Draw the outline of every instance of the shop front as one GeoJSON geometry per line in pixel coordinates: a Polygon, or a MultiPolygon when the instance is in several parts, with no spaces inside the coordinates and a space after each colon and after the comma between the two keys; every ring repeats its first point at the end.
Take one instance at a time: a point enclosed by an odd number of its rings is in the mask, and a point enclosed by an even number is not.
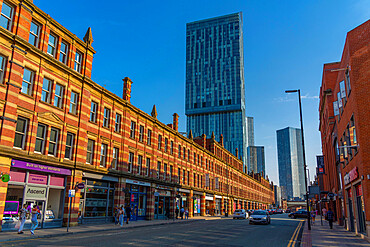
{"type": "Polygon", "coordinates": [[[206,194],[205,198],[206,208],[206,215],[214,215],[214,209],[213,205],[214,203],[214,199],[213,195],[209,194],[206,194]]]}
{"type": "Polygon", "coordinates": [[[215,196],[215,215],[220,215],[222,214],[221,209],[222,196],[216,195],[215,196]]]}
{"type": "Polygon", "coordinates": [[[201,197],[203,194],[203,193],[195,191],[193,191],[193,216],[200,216],[201,214],[201,197]]]}
{"type": "Polygon", "coordinates": [[[130,205],[131,209],[131,215],[130,220],[134,221],[139,220],[145,220],[147,216],[147,194],[151,185],[150,183],[146,182],[138,181],[136,180],[126,179],[125,205],[130,205]]]}
{"type": "MultiPolygon", "coordinates": [[[[41,212],[39,218],[39,227],[42,228],[61,227],[63,218],[65,188],[66,182],[66,177],[71,175],[71,170],[62,168],[33,163],[17,160],[12,160],[10,171],[10,181],[8,182],[8,186],[2,225],[2,230],[14,230],[17,222],[18,213],[23,204],[27,204],[27,209],[30,210],[35,204],[41,212]]],[[[25,225],[25,229],[30,228],[31,224],[30,216],[28,216],[25,225]]]]}
{"type": "Polygon", "coordinates": [[[171,198],[171,187],[161,186],[158,185],[155,190],[154,195],[155,196],[154,219],[165,219],[168,217],[165,215],[172,215],[174,214],[170,212],[174,209],[172,208],[171,207],[171,200],[173,200],[173,198],[171,198]]]}
{"type": "Polygon", "coordinates": [[[82,224],[96,223],[111,222],[113,221],[114,205],[114,200],[115,186],[119,178],[86,173],[83,179],[83,183],[85,183],[85,188],[80,191],[81,195],[80,199],[79,212],[79,223],[82,224]]]}
{"type": "Polygon", "coordinates": [[[358,222],[357,224],[358,228],[358,232],[363,233],[361,234],[366,234],[366,225],[365,208],[362,190],[362,185],[363,184],[359,183],[355,185],[356,197],[356,207],[358,222]]]}

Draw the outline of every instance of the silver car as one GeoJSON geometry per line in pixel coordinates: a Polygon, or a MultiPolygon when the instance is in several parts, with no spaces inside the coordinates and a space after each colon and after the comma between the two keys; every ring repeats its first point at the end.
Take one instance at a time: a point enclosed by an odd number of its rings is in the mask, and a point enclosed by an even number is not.
{"type": "Polygon", "coordinates": [[[256,210],[250,215],[249,220],[249,224],[257,224],[255,223],[262,224],[266,224],[266,225],[271,223],[271,220],[268,212],[263,210],[256,210]]]}
{"type": "Polygon", "coordinates": [[[248,213],[243,209],[236,209],[233,214],[233,219],[241,218],[242,219],[247,219],[248,217],[248,213]]]}

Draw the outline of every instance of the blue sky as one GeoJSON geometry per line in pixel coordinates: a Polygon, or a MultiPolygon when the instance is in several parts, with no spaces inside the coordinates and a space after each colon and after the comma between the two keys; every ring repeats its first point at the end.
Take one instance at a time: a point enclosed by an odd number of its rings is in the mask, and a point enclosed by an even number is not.
{"type": "Polygon", "coordinates": [[[306,158],[312,179],[316,165],[315,156],[321,153],[321,143],[318,128],[318,98],[323,64],[340,60],[347,32],[369,19],[370,15],[370,3],[366,0],[288,1],[209,0],[115,1],[117,2],[57,0],[52,1],[34,0],[34,4],[72,32],[82,39],[88,27],[92,28],[94,41],[93,46],[97,52],[94,58],[92,79],[117,95],[122,96],[122,78],[129,76],[133,81],[131,103],[150,114],[153,104],[156,104],[159,120],[165,123],[172,123],[172,115],[175,111],[180,115],[179,124],[179,131],[186,131],[186,118],[184,114],[185,90],[185,33],[186,23],[198,20],[243,11],[246,100],[247,115],[255,118],[255,144],[265,146],[266,162],[266,172],[274,182],[278,184],[278,176],[276,142],[276,130],[289,126],[300,127],[297,95],[284,95],[286,89],[300,89],[304,98],[302,102],[306,145],[306,158]]]}

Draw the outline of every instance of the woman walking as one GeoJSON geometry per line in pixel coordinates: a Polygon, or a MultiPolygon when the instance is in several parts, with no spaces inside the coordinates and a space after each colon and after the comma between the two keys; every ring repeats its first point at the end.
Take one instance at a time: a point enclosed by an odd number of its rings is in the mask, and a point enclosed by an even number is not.
{"type": "Polygon", "coordinates": [[[119,211],[119,222],[121,227],[123,227],[124,223],[124,218],[125,210],[123,205],[121,205],[121,207],[119,211]]]}
{"type": "Polygon", "coordinates": [[[41,213],[39,209],[38,210],[37,205],[34,205],[31,211],[32,216],[31,217],[31,222],[32,224],[31,229],[30,231],[33,236],[34,234],[34,230],[37,228],[38,224],[38,217],[41,213]]]}

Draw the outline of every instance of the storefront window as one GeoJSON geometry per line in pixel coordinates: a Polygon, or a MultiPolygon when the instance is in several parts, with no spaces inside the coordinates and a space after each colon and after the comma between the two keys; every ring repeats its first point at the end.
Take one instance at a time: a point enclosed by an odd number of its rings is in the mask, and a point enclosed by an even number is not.
{"type": "Polygon", "coordinates": [[[108,190],[107,188],[89,187],[88,187],[86,191],[85,208],[85,217],[103,217],[107,215],[107,206],[108,190]]]}

